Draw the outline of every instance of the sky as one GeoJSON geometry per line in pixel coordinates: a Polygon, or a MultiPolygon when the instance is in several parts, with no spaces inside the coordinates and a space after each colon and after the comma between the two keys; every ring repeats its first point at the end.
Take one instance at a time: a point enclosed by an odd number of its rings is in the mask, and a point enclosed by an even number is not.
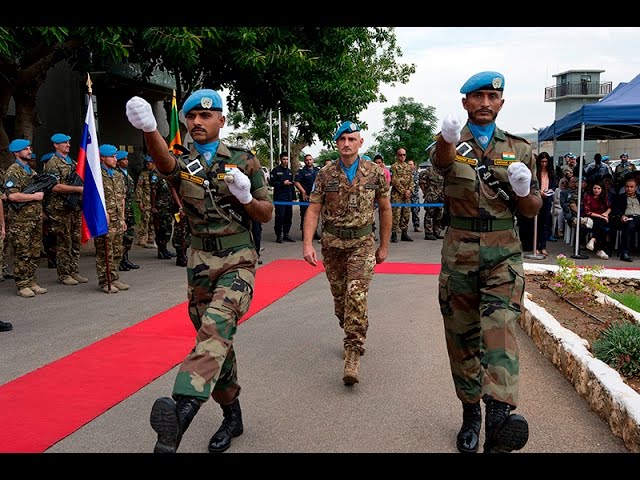
{"type": "MultiPolygon", "coordinates": [[[[640,73],[640,27],[567,27],[555,26],[551,27],[503,27],[482,29],[471,27],[397,27],[395,31],[398,44],[403,53],[398,62],[416,64],[416,70],[407,84],[383,85],[380,89],[388,101],[374,103],[361,113],[361,119],[367,122],[369,129],[361,132],[365,142],[360,151],[365,153],[374,143],[374,136],[384,128],[383,110],[398,103],[399,96],[409,97],[425,106],[434,106],[438,129],[447,113],[455,114],[462,120],[466,120],[466,111],[462,108],[460,88],[469,77],[478,72],[487,70],[498,71],[505,76],[504,105],[496,120],[498,127],[515,134],[526,133],[551,125],[555,118],[555,102],[544,102],[545,88],[556,85],[556,79],[553,75],[570,70],[605,70],[600,75],[600,82],[612,82],[613,89],[621,82],[628,82],[640,73]]],[[[315,156],[325,147],[319,142],[302,150],[315,156]]]]}

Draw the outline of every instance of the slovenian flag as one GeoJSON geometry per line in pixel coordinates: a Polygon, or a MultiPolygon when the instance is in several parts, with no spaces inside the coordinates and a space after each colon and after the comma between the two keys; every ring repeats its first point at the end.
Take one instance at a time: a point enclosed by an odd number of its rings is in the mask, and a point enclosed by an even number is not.
{"type": "Polygon", "coordinates": [[[84,182],[82,206],[82,232],[81,243],[85,244],[89,239],[108,233],[108,223],[100,163],[98,139],[96,132],[92,101],[90,96],[79,150],[76,171],[84,182]]]}

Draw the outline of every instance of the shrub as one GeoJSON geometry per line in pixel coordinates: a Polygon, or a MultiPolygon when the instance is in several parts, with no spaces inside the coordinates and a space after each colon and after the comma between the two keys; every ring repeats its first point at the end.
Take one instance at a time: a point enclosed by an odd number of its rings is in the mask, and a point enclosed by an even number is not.
{"type": "Polygon", "coordinates": [[[610,325],[592,345],[592,349],[594,356],[618,371],[622,375],[626,377],[631,377],[636,375],[640,375],[640,325],[628,322],[610,325]]]}
{"type": "Polygon", "coordinates": [[[554,275],[551,284],[552,288],[563,297],[573,293],[596,290],[606,294],[610,293],[610,291],[595,274],[603,271],[603,267],[598,265],[582,267],[580,268],[576,267],[575,262],[564,255],[560,254],[556,258],[557,263],[560,268],[554,275]]]}

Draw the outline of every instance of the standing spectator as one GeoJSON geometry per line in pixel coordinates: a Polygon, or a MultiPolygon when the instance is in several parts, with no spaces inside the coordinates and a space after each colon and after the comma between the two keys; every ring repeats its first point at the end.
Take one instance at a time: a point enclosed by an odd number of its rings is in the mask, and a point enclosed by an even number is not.
{"type": "Polygon", "coordinates": [[[596,251],[596,257],[605,260],[609,258],[604,250],[610,250],[607,244],[607,236],[609,229],[609,215],[611,211],[611,206],[609,203],[608,197],[605,193],[601,182],[597,181],[590,187],[590,191],[585,194],[583,202],[584,214],[585,218],[590,218],[594,221],[591,230],[592,237],[586,245],[586,248],[591,251],[596,251]]]}
{"type": "Polygon", "coordinates": [[[384,161],[383,157],[380,153],[376,153],[373,160],[383,171],[388,185],[392,184],[391,183],[391,173],[389,169],[385,164],[384,161]]]}
{"type": "Polygon", "coordinates": [[[633,163],[629,162],[629,154],[625,152],[620,155],[620,163],[616,167],[613,173],[613,179],[616,193],[623,193],[626,179],[634,172],[636,171],[636,167],[633,163]]]}
{"type": "Polygon", "coordinates": [[[637,183],[634,177],[628,176],[625,182],[624,188],[625,192],[617,195],[614,207],[614,215],[621,231],[621,235],[619,252],[621,261],[632,262],[633,260],[630,254],[630,249],[635,235],[640,229],[640,203],[637,191],[637,183]]]}
{"type": "MultiPolygon", "coordinates": [[[[390,167],[391,179],[391,204],[405,204],[409,203],[414,186],[411,168],[406,162],[406,150],[401,147],[396,150],[396,162],[390,167]]],[[[391,243],[397,243],[397,231],[400,227],[402,241],[414,241],[407,233],[410,216],[410,207],[406,206],[397,206],[392,208],[392,216],[391,243]]]]}
{"type": "Polygon", "coordinates": [[[584,170],[584,175],[590,187],[594,184],[601,182],[605,175],[610,174],[610,170],[606,164],[602,162],[602,156],[599,152],[593,155],[594,161],[587,166],[584,170]]]}
{"type": "MultiPolygon", "coordinates": [[[[423,193],[424,203],[428,203],[435,204],[444,202],[444,177],[430,164],[419,174],[419,185],[423,193]]],[[[424,207],[425,211],[424,218],[424,240],[434,240],[443,238],[442,231],[444,227],[442,223],[444,208],[442,207],[424,207]]]]}
{"type": "Polygon", "coordinates": [[[50,200],[46,203],[47,215],[50,219],[52,232],[56,238],[56,265],[59,281],[65,285],[75,285],[88,282],[88,278],[79,274],[79,265],[81,242],[82,209],[81,198],[83,191],[82,180],[76,172],[77,163],[69,156],[71,136],[61,133],[56,133],[51,138],[54,149],[54,156],[44,164],[44,172],[52,174],[58,178],[58,183],[52,188],[50,200]]]}
{"type": "Polygon", "coordinates": [[[413,179],[413,189],[411,195],[410,202],[415,205],[411,207],[411,216],[413,228],[413,231],[419,233],[423,231],[420,227],[420,219],[419,217],[420,207],[414,204],[420,203],[420,199],[419,196],[420,192],[419,181],[419,173],[416,166],[415,161],[411,159],[406,162],[411,166],[413,179]]]}
{"type": "Polygon", "coordinates": [[[24,139],[15,139],[10,143],[8,148],[15,158],[15,162],[8,167],[4,177],[4,191],[9,202],[27,202],[21,209],[13,209],[9,214],[9,229],[8,234],[14,253],[13,273],[18,295],[24,298],[33,297],[37,294],[45,294],[47,289],[39,286],[36,282],[36,271],[39,263],[42,232],[44,194],[42,191],[33,193],[22,193],[37,173],[31,169],[28,162],[31,157],[31,141],[24,139]]]}
{"type": "MultiPolygon", "coordinates": [[[[279,156],[280,164],[273,169],[270,174],[270,184],[273,188],[273,197],[274,201],[285,202],[293,202],[294,194],[294,183],[291,169],[289,167],[289,157],[287,152],[281,152],[279,156]]],[[[290,230],[292,223],[292,214],[293,210],[292,205],[275,204],[275,216],[274,227],[277,243],[290,242],[296,242],[289,235],[290,230]]]]}
{"type": "Polygon", "coordinates": [[[547,152],[543,151],[538,154],[536,161],[536,169],[540,193],[543,203],[541,208],[537,216],[537,230],[536,235],[537,245],[537,249],[540,254],[547,256],[546,243],[552,236],[551,225],[552,222],[551,213],[553,202],[553,195],[557,186],[555,175],[555,169],[553,165],[553,161],[547,152]]]}
{"type": "Polygon", "coordinates": [[[220,141],[219,134],[225,123],[220,94],[207,88],[196,91],[187,98],[182,109],[189,133],[195,142],[189,153],[177,158],[167,150],[165,140],[158,131],[151,105],[141,97],[134,97],[127,102],[127,116],[134,127],[143,130],[147,147],[158,163],[158,170],[176,186],[190,224],[192,237],[187,269],[189,315],[197,333],[194,347],[179,367],[171,398],[163,397],[156,400],[151,411],[151,425],[158,435],[155,452],[176,453],[183,436],[202,404],[210,397],[221,406],[224,419],[220,427],[210,439],[208,451],[218,453],[228,450],[233,438],[243,434],[242,414],[239,401],[240,388],[234,341],[239,321],[249,309],[254,293],[257,256],[250,232],[252,219],[265,223],[271,220],[273,208],[258,159],[250,152],[237,148],[229,147],[220,141]],[[221,165],[235,165],[222,179],[215,173],[221,165]],[[231,205],[237,216],[223,210],[223,205],[231,205]],[[215,189],[201,181],[210,175],[215,189]]]}
{"type": "Polygon", "coordinates": [[[568,180],[573,176],[577,177],[579,173],[578,168],[576,155],[571,152],[564,155],[564,159],[565,163],[562,167],[562,175],[568,180]]]}
{"type": "Polygon", "coordinates": [[[126,227],[125,212],[126,195],[125,184],[122,173],[116,167],[117,163],[116,156],[118,150],[114,145],[104,144],[99,147],[100,161],[105,203],[108,222],[108,233],[94,238],[96,253],[96,268],[98,283],[104,293],[117,293],[121,290],[129,290],[129,285],[120,281],[117,271],[123,254],[123,238],[126,227]]]}
{"type": "Polygon", "coordinates": [[[144,157],[145,168],[139,175],[136,188],[136,200],[139,207],[141,215],[140,224],[138,228],[138,240],[137,244],[146,248],[157,248],[154,237],[154,229],[151,200],[151,189],[153,184],[159,179],[155,169],[155,163],[153,159],[149,154],[144,157]]]}
{"type": "Polygon", "coordinates": [[[384,262],[388,254],[391,211],[389,196],[389,187],[380,168],[372,163],[359,158],[358,151],[363,143],[358,124],[347,121],[338,128],[333,139],[336,143],[340,158],[329,166],[323,168],[317,177],[315,187],[311,195],[303,235],[303,257],[311,266],[317,266],[316,252],[313,243],[313,233],[316,229],[320,215],[323,220],[322,249],[325,271],[334,301],[334,312],[344,333],[344,362],[343,383],[348,386],[359,382],[360,356],[365,353],[364,345],[369,324],[367,300],[369,287],[374,274],[375,265],[384,262]],[[374,205],[377,200],[380,213],[380,245],[376,250],[372,226],[374,219],[374,205]]]}
{"type": "Polygon", "coordinates": [[[517,323],[524,301],[524,273],[521,243],[514,228],[514,211],[530,219],[536,216],[542,204],[535,173],[535,165],[530,142],[497,128],[495,120],[503,106],[504,76],[498,72],[486,71],[471,76],[460,89],[463,106],[469,119],[464,125],[452,114],[446,116],[430,156],[434,166],[445,177],[445,201],[451,220],[443,242],[442,263],[439,279],[439,301],[444,323],[446,343],[456,395],[462,403],[463,419],[456,443],[460,453],[475,453],[478,449],[482,417],[480,400],[486,404],[484,453],[506,453],[524,448],[529,436],[528,423],[522,415],[511,413],[519,404],[519,350],[516,334],[517,323]],[[486,171],[494,180],[475,170],[477,165],[487,166],[486,158],[495,159],[486,171]],[[458,154],[456,148],[461,141],[470,147],[464,156],[458,154]]]}
{"type": "MultiPolygon", "coordinates": [[[[308,202],[315,180],[320,168],[314,165],[314,157],[310,154],[304,154],[304,166],[297,171],[294,180],[294,184],[299,193],[299,200],[302,202],[308,202]]],[[[304,220],[308,205],[300,205],[300,229],[302,232],[303,228],[304,220]]],[[[320,237],[317,232],[314,235],[314,240],[319,240],[320,237]]]]}
{"type": "Polygon", "coordinates": [[[127,151],[119,150],[116,154],[118,169],[123,176],[125,187],[125,218],[126,228],[123,235],[123,252],[122,259],[119,266],[119,271],[128,271],[132,269],[138,269],[139,265],[132,263],[129,258],[129,253],[133,244],[135,233],[135,217],[133,209],[133,204],[135,197],[135,183],[128,171],[129,160],[127,151]]]}

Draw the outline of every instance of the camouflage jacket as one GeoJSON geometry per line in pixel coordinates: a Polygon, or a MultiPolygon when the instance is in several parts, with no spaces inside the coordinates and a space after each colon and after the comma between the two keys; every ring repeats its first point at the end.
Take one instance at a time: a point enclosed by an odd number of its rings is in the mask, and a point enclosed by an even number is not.
{"type": "Polygon", "coordinates": [[[423,193],[425,203],[442,203],[444,200],[444,180],[443,176],[439,174],[433,166],[427,166],[419,175],[419,185],[423,193]]]}
{"type": "Polygon", "coordinates": [[[112,170],[111,176],[105,167],[101,165],[101,170],[104,192],[105,201],[109,225],[111,225],[115,222],[122,222],[125,218],[125,209],[124,211],[126,193],[124,185],[123,174],[117,168],[112,170]]]}
{"type": "Polygon", "coordinates": [[[403,195],[406,190],[411,190],[412,192],[414,187],[413,178],[413,173],[410,165],[405,162],[396,162],[390,167],[391,179],[391,187],[393,193],[403,195]]]}
{"type": "Polygon", "coordinates": [[[149,170],[145,168],[139,175],[135,191],[136,196],[136,200],[141,209],[148,210],[151,208],[151,189],[153,184],[158,181],[159,175],[156,170],[149,170]]]}
{"type": "MultiPolygon", "coordinates": [[[[6,170],[3,183],[5,193],[7,197],[11,194],[20,192],[31,182],[32,178],[38,174],[35,171],[29,168],[31,173],[15,160],[6,170]]],[[[5,210],[5,215],[12,221],[30,221],[39,219],[43,211],[43,202],[39,201],[30,201],[24,207],[17,211],[12,208],[5,210]]],[[[12,202],[7,202],[9,206],[12,202]]]]}
{"type": "Polygon", "coordinates": [[[170,185],[166,178],[161,178],[153,185],[152,196],[152,206],[161,214],[173,213],[175,211],[175,205],[172,197],[170,185]]]}
{"type": "Polygon", "coordinates": [[[125,208],[126,212],[130,212],[133,207],[133,202],[135,198],[135,183],[133,179],[129,174],[129,173],[126,169],[118,168],[116,169],[122,174],[126,196],[125,197],[125,208]]]}
{"type": "MultiPolygon", "coordinates": [[[[58,178],[58,182],[62,184],[70,184],[71,180],[70,177],[72,173],[76,171],[77,162],[72,160],[71,164],[67,163],[65,159],[54,153],[53,157],[44,164],[44,172],[53,174],[58,178]]],[[[51,192],[50,196],[47,200],[47,209],[66,210],[64,203],[68,194],[56,192],[51,192]]],[[[76,211],[80,211],[81,207],[81,203],[78,203],[78,207],[76,207],[76,211]]]]}

